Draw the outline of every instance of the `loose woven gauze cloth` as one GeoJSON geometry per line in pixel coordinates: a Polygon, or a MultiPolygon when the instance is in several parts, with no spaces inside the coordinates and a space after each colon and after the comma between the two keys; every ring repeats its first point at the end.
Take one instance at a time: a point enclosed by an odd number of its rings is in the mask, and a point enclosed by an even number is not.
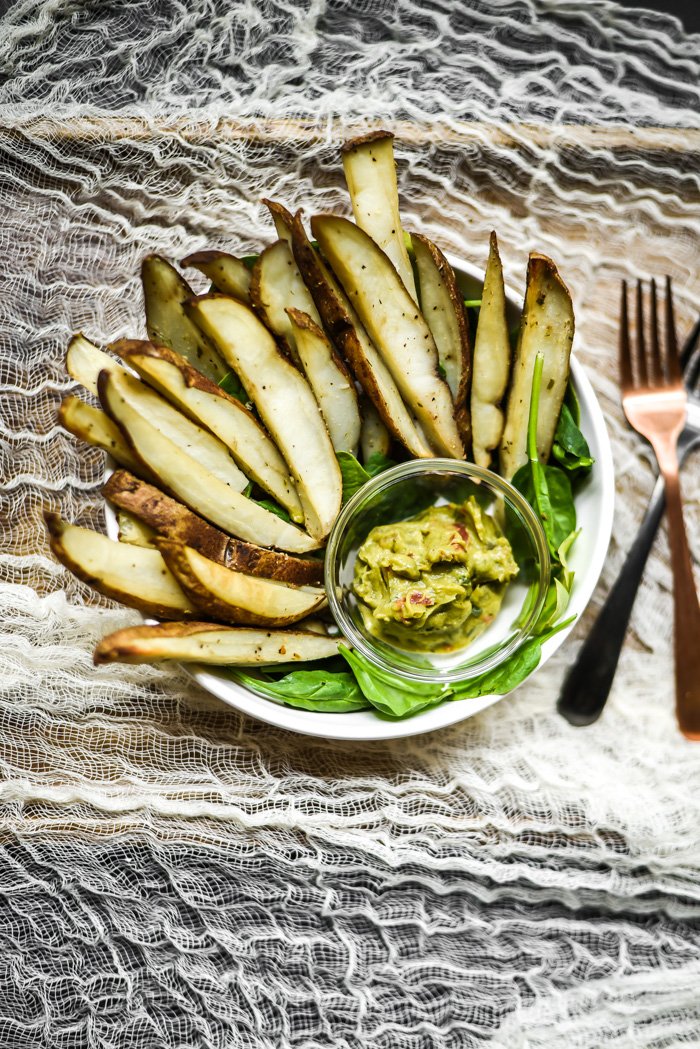
{"type": "MultiPolygon", "coordinates": [[[[574,731],[554,713],[558,687],[595,608],[554,659],[514,695],[456,728],[394,744],[344,745],[293,736],[250,721],[204,694],[177,667],[92,667],[92,646],[107,632],[137,621],[136,614],[98,598],[51,559],[41,508],[59,509],[66,518],[103,529],[104,456],[78,443],[56,424],[56,405],[74,387],[63,364],[68,337],[77,330],[98,342],[145,333],[138,266],[149,251],[175,260],[206,246],[245,254],[274,239],[261,196],[306,210],[350,212],[338,154],[341,140],[371,125],[394,129],[403,220],[457,256],[484,266],[490,229],[498,231],[508,287],[521,296],[528,250],[554,257],[576,300],[576,353],[588,371],[606,415],[618,473],[614,538],[597,603],[620,566],[654,482],[649,454],[621,417],[614,362],[619,277],[673,275],[681,338],[698,315],[699,42],[671,19],[607,2],[224,0],[102,2],[21,0],[0,21],[0,193],[1,572],[0,717],[0,1046],[279,1047],[561,1047],[700,1045],[700,750],[679,737],[673,714],[670,572],[663,534],[650,560],[609,706],[597,726],[574,731]]],[[[700,555],[700,474],[696,459],[684,472],[687,522],[695,555],[700,555]]]]}

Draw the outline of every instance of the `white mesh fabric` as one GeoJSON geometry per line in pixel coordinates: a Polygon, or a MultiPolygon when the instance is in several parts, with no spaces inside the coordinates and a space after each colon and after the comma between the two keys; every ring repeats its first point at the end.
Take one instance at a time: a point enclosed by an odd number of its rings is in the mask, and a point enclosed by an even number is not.
{"type": "MultiPolygon", "coordinates": [[[[606,410],[619,475],[615,537],[600,593],[618,568],[653,482],[648,459],[621,419],[614,376],[618,278],[672,272],[682,333],[698,315],[698,42],[670,19],[608,3],[444,2],[134,2],[122,5],[54,2],[16,3],[0,22],[0,196],[1,498],[0,788],[4,804],[0,853],[0,1046],[348,1047],[566,1047],[700,1045],[699,751],[678,737],[673,718],[670,579],[663,537],[652,556],[609,708],[594,728],[574,731],[552,709],[573,641],[516,695],[457,728],[397,744],[343,745],[294,737],[242,718],[198,690],[180,671],[158,667],[92,667],[96,639],[137,617],[96,598],[51,559],[41,524],[41,506],[59,507],[68,519],[101,526],[103,458],[56,427],[55,406],[72,385],[62,368],[66,341],[79,328],[98,341],[144,331],[137,268],[148,250],[178,258],[205,245],[247,252],[272,238],[262,194],[311,210],[348,209],[337,146],[368,120],[395,128],[405,225],[424,229],[457,255],[485,262],[488,230],[498,229],[509,285],[521,291],[527,251],[535,246],[556,258],[577,300],[577,348],[606,410]]],[[[685,472],[687,518],[696,555],[700,554],[700,475],[696,461],[685,472]]]]}

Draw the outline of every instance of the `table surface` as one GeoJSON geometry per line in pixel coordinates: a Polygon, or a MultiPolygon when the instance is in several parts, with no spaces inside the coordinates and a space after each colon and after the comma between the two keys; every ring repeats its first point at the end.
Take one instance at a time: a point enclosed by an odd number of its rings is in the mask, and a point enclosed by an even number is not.
{"type": "MultiPolygon", "coordinates": [[[[597,726],[575,731],[553,712],[560,679],[623,558],[653,483],[652,464],[620,412],[614,358],[619,277],[673,274],[680,330],[687,331],[700,311],[697,265],[700,137],[697,45],[670,20],[603,2],[587,8],[511,0],[458,5],[422,0],[356,5],[206,3],[57,8],[26,0],[0,21],[7,70],[0,91],[2,295],[0,299],[0,605],[0,790],[3,800],[0,848],[0,1046],[81,1047],[450,1047],[663,1047],[700,1044],[699,751],[678,736],[673,715],[670,576],[664,536],[653,551],[608,709],[597,726]],[[205,245],[246,253],[272,237],[260,198],[264,194],[307,209],[348,209],[337,152],[338,141],[371,122],[395,129],[403,217],[453,253],[483,264],[490,229],[498,229],[508,286],[521,293],[528,250],[536,247],[555,257],[574,293],[577,348],[606,413],[619,478],[614,537],[601,585],[572,642],[515,695],[459,727],[412,740],[363,746],[301,739],[239,717],[197,689],[181,671],[159,667],[91,667],[97,638],[135,619],[131,613],[94,598],[50,558],[40,518],[46,504],[83,523],[102,528],[103,456],[74,442],[55,423],[56,405],[73,387],[62,365],[67,339],[77,329],[100,341],[143,330],[137,269],[148,250],[177,259],[205,245]]],[[[700,555],[700,471],[693,464],[684,476],[691,544],[700,555]]]]}

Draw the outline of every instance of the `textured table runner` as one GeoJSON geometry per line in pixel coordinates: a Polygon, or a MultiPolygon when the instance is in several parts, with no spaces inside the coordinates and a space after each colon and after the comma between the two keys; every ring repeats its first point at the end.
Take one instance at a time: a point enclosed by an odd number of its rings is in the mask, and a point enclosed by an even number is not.
{"type": "MultiPolygon", "coordinates": [[[[137,616],[93,596],[50,558],[40,519],[45,504],[82,523],[103,526],[103,454],[79,445],[56,425],[56,405],[73,386],[62,366],[67,338],[77,329],[98,341],[143,332],[138,269],[149,250],[177,259],[205,245],[246,253],[273,237],[260,196],[312,210],[349,210],[337,148],[344,137],[370,124],[395,129],[403,218],[459,257],[484,265],[490,228],[498,230],[508,286],[520,296],[530,248],[553,255],[572,290],[577,312],[576,346],[606,413],[618,474],[614,538],[597,601],[618,570],[654,481],[648,455],[621,418],[613,368],[619,277],[672,274],[683,335],[699,313],[699,41],[667,18],[605,2],[276,2],[137,0],[127,5],[24,0],[2,16],[0,108],[0,283],[1,610],[0,615],[0,1046],[360,1048],[561,1047],[700,1045],[700,749],[679,738],[673,715],[670,576],[664,536],[652,555],[609,706],[597,726],[575,731],[553,712],[559,683],[597,603],[549,665],[514,695],[459,727],[395,744],[344,745],[292,736],[244,718],[200,691],[176,668],[91,665],[93,643],[137,616]]],[[[700,557],[700,471],[696,458],[683,475],[691,542],[700,557]]]]}

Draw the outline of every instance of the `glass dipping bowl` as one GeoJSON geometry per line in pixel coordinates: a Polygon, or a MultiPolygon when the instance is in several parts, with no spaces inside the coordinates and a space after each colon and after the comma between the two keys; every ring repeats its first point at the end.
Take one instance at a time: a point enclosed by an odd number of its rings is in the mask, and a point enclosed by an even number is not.
{"type": "Polygon", "coordinates": [[[377,668],[402,675],[407,681],[449,684],[475,677],[499,666],[527,639],[545,603],[550,575],[550,560],[546,538],[541,524],[530,505],[512,485],[493,472],[463,461],[440,459],[414,460],[388,469],[365,484],[344,506],[329,537],[325,561],[327,600],[339,628],[348,641],[377,668]],[[352,585],[358,550],[373,527],[405,520],[432,506],[461,502],[474,495],[485,513],[493,515],[511,543],[520,572],[507,586],[500,611],[482,634],[466,646],[444,653],[409,651],[375,637],[366,630],[352,585]]]}

